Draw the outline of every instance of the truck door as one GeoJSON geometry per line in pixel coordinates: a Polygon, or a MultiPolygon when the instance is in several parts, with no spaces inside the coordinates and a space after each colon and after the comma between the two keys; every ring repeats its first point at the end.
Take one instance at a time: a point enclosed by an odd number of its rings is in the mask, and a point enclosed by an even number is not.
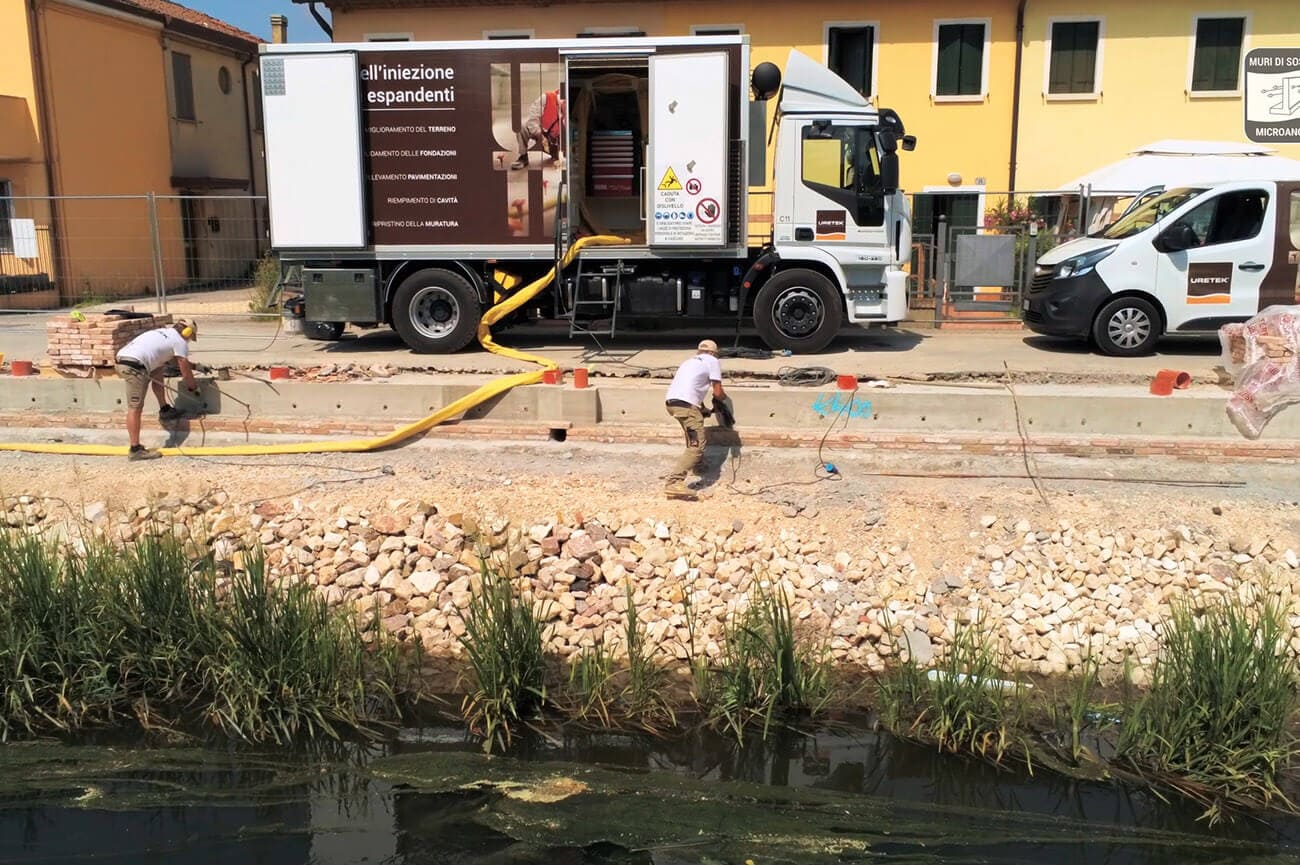
{"type": "Polygon", "coordinates": [[[878,266],[888,263],[888,249],[884,198],[880,178],[880,162],[873,126],[812,119],[799,130],[799,172],[794,179],[791,211],[795,243],[813,245],[828,250],[847,270],[868,264],[878,266]]]}
{"type": "Polygon", "coordinates": [[[1260,309],[1261,287],[1274,261],[1275,217],[1276,202],[1271,184],[1244,185],[1210,196],[1177,218],[1155,238],[1157,293],[1169,316],[1168,329],[1212,329],[1227,321],[1248,319],[1260,309]]]}
{"type": "Polygon", "coordinates": [[[648,175],[649,194],[646,215],[648,242],[651,247],[725,248],[731,208],[739,204],[729,200],[727,157],[730,136],[730,89],[727,53],[720,52],[656,55],[650,57],[648,175]]]}

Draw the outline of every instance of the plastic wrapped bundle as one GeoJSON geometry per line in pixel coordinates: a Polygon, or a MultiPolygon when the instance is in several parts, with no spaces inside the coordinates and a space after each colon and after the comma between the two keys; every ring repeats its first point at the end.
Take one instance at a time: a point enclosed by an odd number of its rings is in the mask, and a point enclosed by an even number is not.
{"type": "Polygon", "coordinates": [[[1248,439],[1257,439],[1273,416],[1284,407],[1300,401],[1300,362],[1297,357],[1300,347],[1300,306],[1275,306],[1265,310],[1244,324],[1229,324],[1220,329],[1223,366],[1235,376],[1235,389],[1227,403],[1227,413],[1234,426],[1248,439]]]}

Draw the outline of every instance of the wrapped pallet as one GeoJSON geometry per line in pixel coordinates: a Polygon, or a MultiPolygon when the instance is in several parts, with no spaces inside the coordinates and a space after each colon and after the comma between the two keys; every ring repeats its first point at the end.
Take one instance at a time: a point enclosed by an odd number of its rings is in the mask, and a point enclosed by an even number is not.
{"type": "Polygon", "coordinates": [[[1273,416],[1283,408],[1300,401],[1300,306],[1272,306],[1243,324],[1229,324],[1220,329],[1223,366],[1234,376],[1235,388],[1227,403],[1228,417],[1245,438],[1257,439],[1273,416]]]}

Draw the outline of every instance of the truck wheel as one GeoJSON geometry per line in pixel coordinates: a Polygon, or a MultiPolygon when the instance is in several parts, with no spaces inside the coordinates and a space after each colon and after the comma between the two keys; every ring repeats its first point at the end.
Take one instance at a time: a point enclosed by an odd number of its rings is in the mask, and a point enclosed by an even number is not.
{"type": "Polygon", "coordinates": [[[754,303],[754,323],[765,344],[774,349],[787,349],[796,353],[812,353],[824,349],[838,333],[843,317],[841,297],[833,283],[824,276],[812,270],[795,269],[776,273],[759,291],[754,303]]]}
{"type": "Polygon", "coordinates": [[[1101,352],[1111,356],[1132,357],[1150,354],[1162,333],[1162,319],[1154,304],[1144,298],[1134,296],[1118,298],[1104,305],[1094,321],[1092,332],[1093,338],[1101,352]]]}
{"type": "Polygon", "coordinates": [[[482,313],[481,305],[474,289],[464,277],[446,270],[432,269],[415,273],[402,282],[394,296],[392,307],[392,325],[408,346],[417,353],[451,353],[463,349],[474,338],[482,313]]]}
{"type": "Polygon", "coordinates": [[[303,320],[302,325],[302,332],[307,339],[321,341],[336,341],[340,339],[345,329],[345,322],[331,322],[309,321],[303,320]]]}

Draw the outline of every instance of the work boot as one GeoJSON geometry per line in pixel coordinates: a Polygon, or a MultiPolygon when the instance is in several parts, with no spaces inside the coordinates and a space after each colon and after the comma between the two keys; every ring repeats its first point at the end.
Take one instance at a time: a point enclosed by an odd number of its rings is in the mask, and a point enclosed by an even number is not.
{"type": "Polygon", "coordinates": [[[525,152],[518,157],[511,165],[511,169],[521,169],[527,167],[529,163],[529,158],[527,153],[525,152]]]}
{"type": "Polygon", "coordinates": [[[171,405],[165,405],[160,408],[159,415],[159,420],[165,422],[175,420],[181,417],[183,413],[171,405]]]}
{"type": "Polygon", "coordinates": [[[134,445],[130,447],[128,457],[129,461],[140,461],[158,459],[162,456],[159,451],[146,448],[141,445],[134,445]]]}
{"type": "Polygon", "coordinates": [[[698,496],[696,492],[688,487],[682,482],[669,483],[665,488],[665,494],[670,498],[674,499],[697,500],[698,496]]]}

